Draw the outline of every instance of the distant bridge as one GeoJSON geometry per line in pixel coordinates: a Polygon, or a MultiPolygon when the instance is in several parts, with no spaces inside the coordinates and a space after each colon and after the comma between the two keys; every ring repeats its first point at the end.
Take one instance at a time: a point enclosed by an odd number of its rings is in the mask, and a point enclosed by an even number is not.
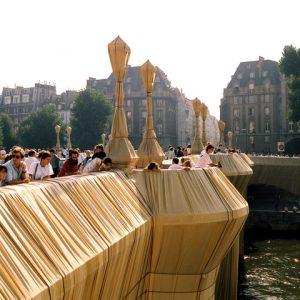
{"type": "Polygon", "coordinates": [[[300,158],[296,157],[282,157],[260,156],[251,156],[251,158],[254,163],[253,171],[253,175],[250,181],[249,186],[254,185],[261,185],[272,186],[293,194],[295,196],[300,196],[300,158]]]}

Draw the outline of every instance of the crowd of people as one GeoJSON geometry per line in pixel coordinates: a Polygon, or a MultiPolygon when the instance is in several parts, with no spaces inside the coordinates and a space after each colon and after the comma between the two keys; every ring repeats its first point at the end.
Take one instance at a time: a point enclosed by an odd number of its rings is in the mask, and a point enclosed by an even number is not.
{"type": "Polygon", "coordinates": [[[23,183],[27,183],[31,181],[44,180],[52,178],[106,170],[105,171],[112,169],[112,160],[106,156],[103,145],[99,144],[94,147],[93,151],[87,149],[84,154],[78,149],[70,149],[72,150],[62,152],[62,158],[58,157],[54,149],[44,150],[24,149],[18,146],[14,146],[8,153],[3,149],[0,150],[0,186],[9,185],[13,185],[23,183]]]}
{"type": "MultiPolygon", "coordinates": [[[[171,165],[168,168],[168,170],[189,170],[193,168],[198,168],[217,167],[221,168],[222,167],[220,163],[216,164],[213,163],[210,157],[210,154],[214,153],[218,154],[222,153],[221,148],[215,149],[214,145],[208,144],[205,148],[200,154],[198,159],[195,164],[189,156],[191,153],[191,145],[189,145],[185,148],[179,147],[174,148],[172,145],[169,145],[168,149],[165,153],[166,158],[172,161],[171,165]]],[[[144,169],[152,171],[159,171],[160,169],[159,165],[155,162],[152,162],[144,169]]]]}
{"type": "MultiPolygon", "coordinates": [[[[31,181],[44,180],[51,178],[101,171],[109,171],[112,167],[112,159],[106,156],[103,145],[99,144],[92,149],[82,152],[78,149],[63,150],[61,153],[62,158],[58,157],[54,149],[45,150],[25,149],[15,145],[7,154],[5,150],[0,149],[0,186],[27,183],[31,181]]],[[[221,153],[221,148],[215,149],[214,145],[208,144],[200,154],[198,159],[195,163],[190,159],[191,149],[191,144],[184,148],[179,146],[175,148],[170,144],[165,154],[165,159],[171,160],[172,162],[168,169],[171,170],[179,170],[183,169],[188,170],[193,168],[220,167],[222,165],[213,163],[209,155],[212,153],[221,153]]],[[[144,170],[160,170],[160,166],[155,162],[151,162],[144,170]]]]}

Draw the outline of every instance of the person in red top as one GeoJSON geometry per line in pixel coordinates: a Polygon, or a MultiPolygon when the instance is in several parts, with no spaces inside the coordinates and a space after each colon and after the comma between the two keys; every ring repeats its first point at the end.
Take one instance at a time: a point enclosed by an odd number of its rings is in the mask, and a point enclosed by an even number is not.
{"type": "Polygon", "coordinates": [[[69,155],[69,159],[67,159],[64,163],[60,172],[58,175],[58,177],[73,175],[79,174],[80,173],[78,167],[78,160],[79,152],[75,150],[70,150],[69,155]]]}

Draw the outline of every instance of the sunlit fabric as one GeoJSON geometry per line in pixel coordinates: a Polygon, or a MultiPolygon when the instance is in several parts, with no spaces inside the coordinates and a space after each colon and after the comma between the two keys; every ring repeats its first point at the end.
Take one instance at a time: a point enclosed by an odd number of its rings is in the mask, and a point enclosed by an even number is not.
{"type": "Polygon", "coordinates": [[[203,170],[150,172],[139,170],[134,171],[127,176],[122,172],[106,172],[89,175],[67,177],[23,185],[5,187],[0,189],[0,298],[7,299],[19,298],[24,299],[198,299],[213,299],[215,291],[215,283],[220,263],[238,235],[248,215],[248,204],[221,171],[216,168],[203,170]]]}

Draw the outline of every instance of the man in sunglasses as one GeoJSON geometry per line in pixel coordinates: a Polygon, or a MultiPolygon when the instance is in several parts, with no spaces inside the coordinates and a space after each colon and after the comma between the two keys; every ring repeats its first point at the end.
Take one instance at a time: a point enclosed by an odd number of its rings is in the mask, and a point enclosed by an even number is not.
{"type": "Polygon", "coordinates": [[[25,163],[23,160],[25,154],[23,149],[20,147],[14,147],[13,151],[12,152],[12,159],[5,163],[4,165],[7,169],[7,174],[5,180],[6,184],[11,185],[24,183],[28,183],[30,181],[27,172],[27,168],[25,163]]]}

